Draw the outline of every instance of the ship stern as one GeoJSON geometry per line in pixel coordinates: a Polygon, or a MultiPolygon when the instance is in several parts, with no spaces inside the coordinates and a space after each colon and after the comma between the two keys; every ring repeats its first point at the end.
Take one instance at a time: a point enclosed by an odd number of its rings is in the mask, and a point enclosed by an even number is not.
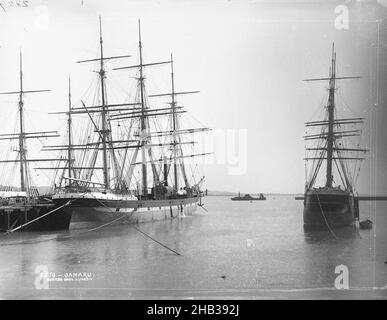
{"type": "Polygon", "coordinates": [[[303,212],[304,230],[326,230],[339,228],[351,225],[354,223],[354,199],[353,194],[347,191],[332,189],[315,189],[306,191],[304,199],[304,208],[303,212]]]}

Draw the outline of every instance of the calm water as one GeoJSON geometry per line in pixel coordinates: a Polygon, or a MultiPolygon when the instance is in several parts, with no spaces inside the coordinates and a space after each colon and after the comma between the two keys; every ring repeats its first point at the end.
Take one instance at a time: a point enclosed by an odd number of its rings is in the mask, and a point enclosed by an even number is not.
{"type": "Polygon", "coordinates": [[[255,299],[272,298],[387,298],[387,202],[361,202],[361,218],[374,221],[374,229],[357,231],[352,228],[335,231],[334,235],[328,232],[304,233],[302,222],[302,201],[296,201],[290,196],[278,196],[255,202],[231,202],[228,197],[208,197],[204,200],[208,213],[199,208],[195,216],[160,222],[141,224],[137,227],[182,255],[177,255],[151,240],[130,226],[111,226],[88,232],[91,226],[82,226],[67,232],[53,233],[20,233],[9,235],[0,235],[0,299],[47,299],[97,299],[203,298],[251,298],[255,299]],[[349,268],[349,290],[334,290],[335,267],[342,264],[349,268]],[[38,268],[46,268],[50,274],[49,289],[36,289],[39,285],[38,268]]]}

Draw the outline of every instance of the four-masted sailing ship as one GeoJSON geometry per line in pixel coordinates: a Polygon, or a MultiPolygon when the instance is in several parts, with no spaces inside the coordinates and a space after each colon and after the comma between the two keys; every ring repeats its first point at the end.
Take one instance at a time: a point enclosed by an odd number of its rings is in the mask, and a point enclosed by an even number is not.
{"type": "Polygon", "coordinates": [[[191,180],[186,169],[185,159],[206,155],[208,153],[197,153],[187,154],[184,150],[183,146],[192,146],[195,142],[186,138],[194,133],[207,131],[209,128],[182,128],[180,122],[180,115],[186,112],[182,106],[178,105],[177,98],[181,95],[197,93],[198,91],[176,92],[175,87],[173,57],[166,61],[145,63],[143,59],[140,20],[139,24],[139,62],[135,65],[113,68],[113,70],[137,70],[134,102],[108,104],[106,61],[129,58],[129,55],[105,57],[103,47],[102,29],[100,18],[99,54],[98,58],[78,61],[80,63],[98,63],[98,92],[97,105],[88,106],[83,100],[78,108],[71,105],[71,91],[69,90],[69,110],[62,113],[67,115],[68,135],[66,144],[45,147],[44,150],[58,150],[67,154],[67,166],[61,168],[63,172],[51,198],[56,206],[64,206],[60,211],[72,215],[72,221],[98,221],[123,223],[140,222],[165,219],[182,215],[192,215],[200,204],[202,193],[200,189],[204,176],[195,183],[193,172],[191,180]],[[171,69],[170,92],[159,94],[148,95],[145,84],[145,70],[151,67],[169,65],[171,69]],[[74,143],[73,130],[74,118],[79,115],[87,116],[88,120],[80,123],[85,130],[78,143],[74,143]],[[152,107],[151,99],[168,98],[168,104],[164,107],[152,107]]]}
{"type": "Polygon", "coordinates": [[[11,151],[16,151],[17,157],[10,159],[4,159],[0,160],[1,165],[6,165],[12,163],[18,165],[19,171],[14,167],[8,172],[12,179],[19,173],[20,179],[20,183],[19,187],[4,185],[4,180],[2,179],[3,184],[0,188],[0,231],[14,231],[18,230],[27,231],[46,231],[68,229],[71,218],[71,213],[61,213],[56,210],[55,205],[51,200],[43,195],[39,195],[38,189],[34,185],[30,169],[30,163],[49,162],[57,162],[66,161],[66,159],[46,158],[35,159],[28,157],[27,149],[27,140],[34,139],[50,138],[59,136],[58,131],[52,131],[26,132],[25,127],[25,115],[24,96],[27,94],[46,92],[51,90],[24,90],[23,83],[22,54],[20,51],[20,66],[19,79],[20,87],[18,91],[4,92],[0,93],[2,95],[18,95],[18,115],[15,133],[0,134],[0,140],[11,140],[11,151]],[[12,148],[12,142],[17,141],[17,147],[12,148]]]}
{"type": "Polygon", "coordinates": [[[306,182],[305,188],[303,217],[305,229],[330,229],[352,225],[358,216],[358,201],[354,184],[360,169],[359,164],[364,158],[358,155],[367,151],[358,147],[358,145],[351,146],[349,137],[360,137],[361,131],[357,127],[364,122],[364,118],[344,118],[336,116],[337,110],[336,102],[337,80],[357,79],[361,77],[337,77],[336,72],[336,54],[333,43],[332,48],[332,57],[329,77],[325,78],[309,79],[303,81],[328,81],[328,100],[326,108],[325,120],[306,122],[307,129],[319,129],[318,133],[305,135],[306,144],[307,158],[305,158],[309,175],[306,182]],[[321,187],[316,187],[319,175],[323,170],[325,164],[325,182],[321,187]],[[347,128],[352,125],[357,128],[347,128]],[[312,142],[313,146],[308,145],[312,142]]]}

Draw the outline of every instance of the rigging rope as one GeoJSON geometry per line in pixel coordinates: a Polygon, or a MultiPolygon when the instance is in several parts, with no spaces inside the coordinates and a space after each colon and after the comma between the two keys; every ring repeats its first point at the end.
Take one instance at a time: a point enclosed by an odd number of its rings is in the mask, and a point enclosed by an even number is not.
{"type": "Polygon", "coordinates": [[[317,192],[313,192],[316,194],[321,212],[327,227],[330,232],[337,241],[338,239],[338,238],[331,228],[330,227],[328,222],[325,216],[323,209],[321,205],[320,199],[317,192]]]}

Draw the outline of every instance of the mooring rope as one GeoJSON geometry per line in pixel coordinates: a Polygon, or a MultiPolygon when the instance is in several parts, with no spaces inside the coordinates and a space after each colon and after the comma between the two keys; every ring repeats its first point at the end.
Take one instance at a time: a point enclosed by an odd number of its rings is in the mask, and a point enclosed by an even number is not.
{"type": "Polygon", "coordinates": [[[162,243],[153,238],[152,237],[141,230],[134,226],[130,226],[133,228],[144,235],[157,243],[167,249],[179,256],[181,256],[181,254],[165,245],[162,243]]]}
{"type": "MultiPolygon", "coordinates": [[[[181,256],[181,254],[167,246],[155,239],[148,234],[136,227],[129,224],[129,227],[131,227],[142,234],[149,238],[153,241],[157,243],[163,247],[174,253],[179,256],[181,256]]],[[[105,204],[95,197],[95,198],[98,202],[109,210],[113,210],[111,209],[105,205],[105,204]]],[[[131,212],[133,215],[134,210],[131,212]]]]}
{"type": "Polygon", "coordinates": [[[68,201],[68,202],[61,206],[45,214],[30,221],[20,226],[13,229],[7,231],[6,233],[11,233],[20,229],[24,228],[24,227],[33,223],[59,210],[66,206],[70,205],[73,201],[68,201]]]}
{"type": "Polygon", "coordinates": [[[205,212],[209,212],[208,211],[204,206],[205,205],[197,205],[204,210],[205,212]]]}
{"type": "Polygon", "coordinates": [[[327,227],[330,232],[337,241],[338,238],[331,228],[330,227],[328,222],[323,211],[323,208],[322,208],[320,200],[317,192],[315,192],[316,195],[318,200],[319,206],[321,210],[321,212],[327,227]]]}

